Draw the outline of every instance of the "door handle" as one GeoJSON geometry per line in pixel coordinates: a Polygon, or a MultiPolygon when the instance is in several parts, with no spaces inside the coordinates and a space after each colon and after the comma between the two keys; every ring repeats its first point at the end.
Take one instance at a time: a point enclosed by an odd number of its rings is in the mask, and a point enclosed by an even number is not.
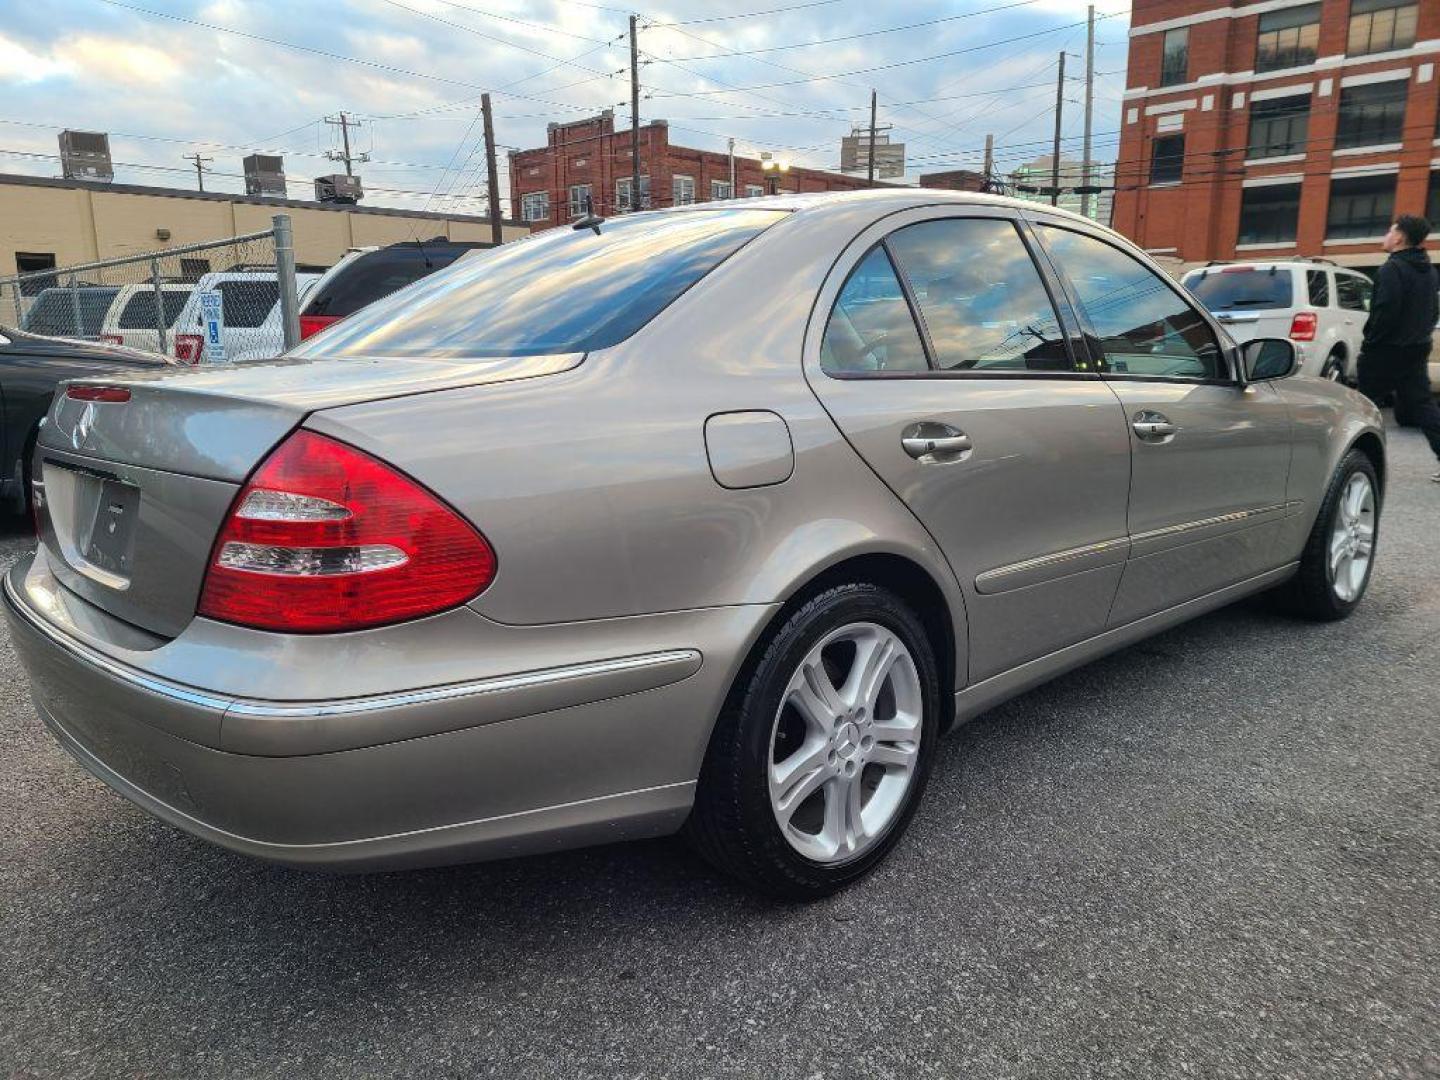
{"type": "Polygon", "coordinates": [[[948,425],[931,422],[919,422],[907,426],[902,433],[901,444],[905,453],[923,463],[944,463],[961,460],[974,448],[970,436],[948,425]]]}
{"type": "Polygon", "coordinates": [[[1181,429],[1159,412],[1143,411],[1136,414],[1132,421],[1132,429],[1142,441],[1157,443],[1169,442],[1181,429]]]}

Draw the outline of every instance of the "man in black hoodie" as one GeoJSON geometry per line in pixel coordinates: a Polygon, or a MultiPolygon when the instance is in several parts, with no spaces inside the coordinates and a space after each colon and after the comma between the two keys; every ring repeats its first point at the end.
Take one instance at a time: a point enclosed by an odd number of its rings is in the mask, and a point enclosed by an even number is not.
{"type": "MultiPolygon", "coordinates": [[[[1395,220],[1382,243],[1389,257],[1377,272],[1370,313],[1364,329],[1363,345],[1358,362],[1359,390],[1378,404],[1386,395],[1394,393],[1396,422],[1421,428],[1438,460],[1440,456],[1440,409],[1431,393],[1427,372],[1433,330],[1440,319],[1435,271],[1422,245],[1430,231],[1430,223],[1419,216],[1402,215],[1395,220]]],[[[1430,478],[1440,484],[1440,471],[1430,478]]]]}

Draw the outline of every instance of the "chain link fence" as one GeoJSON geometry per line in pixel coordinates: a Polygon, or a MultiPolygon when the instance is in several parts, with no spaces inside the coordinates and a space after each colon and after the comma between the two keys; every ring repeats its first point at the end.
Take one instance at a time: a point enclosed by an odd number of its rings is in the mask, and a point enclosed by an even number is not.
{"type": "Polygon", "coordinates": [[[241,361],[277,356],[299,340],[298,319],[299,294],[319,275],[296,275],[289,215],[276,215],[272,230],[216,241],[0,278],[0,322],[32,334],[115,344],[160,354],[191,364],[241,361]]]}

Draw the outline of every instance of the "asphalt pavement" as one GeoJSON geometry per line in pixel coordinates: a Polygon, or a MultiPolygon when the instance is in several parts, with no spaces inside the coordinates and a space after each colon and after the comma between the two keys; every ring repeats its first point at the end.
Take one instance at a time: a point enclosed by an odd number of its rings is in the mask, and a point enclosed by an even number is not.
{"type": "MultiPolygon", "coordinates": [[[[1378,563],[1368,599],[1350,621],[1323,626],[1290,621],[1253,602],[1216,613],[1087,667],[993,711],[948,739],[911,833],[878,873],[839,897],[807,907],[779,906],[747,895],[668,840],[468,867],[374,876],[330,877],[274,868],[217,850],[150,819],[85,774],[36,722],[13,650],[0,632],[0,1077],[479,1077],[534,1078],[885,1078],[1440,1077],[1440,486],[1425,479],[1434,466],[1417,433],[1396,431],[1378,563]]],[[[30,544],[12,528],[0,538],[0,563],[7,564],[30,544]]]]}

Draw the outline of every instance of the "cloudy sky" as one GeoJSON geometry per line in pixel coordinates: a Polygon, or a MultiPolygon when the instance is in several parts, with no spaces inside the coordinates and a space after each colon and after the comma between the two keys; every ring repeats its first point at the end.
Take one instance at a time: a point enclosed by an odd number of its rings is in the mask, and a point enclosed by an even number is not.
{"type": "MultiPolygon", "coordinates": [[[[365,121],[352,141],[372,159],[361,167],[369,203],[477,212],[485,187],[478,94],[493,91],[498,143],[515,149],[543,144],[545,124],[616,106],[618,126],[628,127],[628,8],[578,0],[218,0],[209,4],[158,0],[53,0],[11,6],[0,28],[0,172],[58,175],[56,134],[65,127],[109,131],[119,181],[192,187],[195,173],[182,156],[197,151],[213,159],[206,189],[241,190],[241,157],[253,150],[283,153],[295,197],[309,195],[308,177],[338,169],[323,156],[338,145],[338,131],[322,119],[344,109],[365,121]]],[[[986,132],[996,135],[998,164],[1008,169],[1048,150],[1059,51],[1068,52],[1064,145],[1079,152],[1086,0],[903,0],[882,5],[853,0],[649,0],[641,14],[642,120],[666,118],[677,143],[722,150],[731,136],[742,153],[769,150],[815,168],[838,168],[840,137],[866,117],[871,86],[879,93],[880,117],[906,145],[910,173],[979,165],[986,132]]],[[[1115,157],[1129,10],[1126,0],[1097,0],[1096,158],[1115,157]]]]}

